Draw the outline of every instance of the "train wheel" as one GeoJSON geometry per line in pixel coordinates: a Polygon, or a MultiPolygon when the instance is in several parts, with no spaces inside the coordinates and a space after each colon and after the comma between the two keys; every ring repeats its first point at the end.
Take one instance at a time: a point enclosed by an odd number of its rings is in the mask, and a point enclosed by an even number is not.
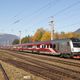
{"type": "Polygon", "coordinates": [[[71,55],[67,53],[64,53],[60,54],[60,57],[63,58],[70,58],[71,56],[71,55]]]}

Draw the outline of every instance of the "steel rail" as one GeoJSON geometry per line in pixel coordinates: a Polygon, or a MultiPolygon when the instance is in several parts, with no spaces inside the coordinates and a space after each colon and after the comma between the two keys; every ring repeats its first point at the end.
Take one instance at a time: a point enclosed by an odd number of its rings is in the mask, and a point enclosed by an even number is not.
{"type": "Polygon", "coordinates": [[[4,76],[4,78],[5,80],[9,80],[9,78],[6,73],[1,63],[0,64],[0,69],[1,69],[4,76]]]}

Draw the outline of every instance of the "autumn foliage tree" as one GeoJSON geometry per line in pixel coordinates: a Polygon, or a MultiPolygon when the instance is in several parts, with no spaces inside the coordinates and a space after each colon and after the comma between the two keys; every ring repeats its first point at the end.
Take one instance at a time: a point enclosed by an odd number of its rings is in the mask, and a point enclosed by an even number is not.
{"type": "Polygon", "coordinates": [[[41,41],[41,39],[43,35],[45,32],[46,31],[42,28],[39,28],[33,36],[33,42],[40,41],[41,41]]]}
{"type": "Polygon", "coordinates": [[[46,31],[43,35],[41,39],[41,41],[50,40],[51,36],[50,32],[48,31],[46,31]]]}
{"type": "Polygon", "coordinates": [[[18,44],[19,44],[19,39],[15,39],[12,43],[13,45],[18,44]]]}
{"type": "MultiPolygon", "coordinates": [[[[44,28],[41,28],[37,29],[37,30],[33,36],[29,36],[29,35],[23,38],[22,38],[21,42],[24,43],[34,42],[38,41],[42,41],[51,40],[51,33],[49,31],[42,29],[44,28]]],[[[63,32],[59,33],[58,32],[54,33],[53,39],[54,38],[55,39],[59,39],[72,38],[80,38],[80,33],[66,32],[68,33],[63,32]]],[[[15,40],[14,39],[13,44],[19,44],[19,40],[15,40]]]]}
{"type": "Polygon", "coordinates": [[[70,32],[66,33],[64,32],[60,32],[62,33],[58,34],[58,39],[62,39],[69,38],[80,38],[80,33],[76,33],[70,32]]]}
{"type": "MultiPolygon", "coordinates": [[[[33,37],[33,42],[38,41],[42,41],[51,40],[51,33],[49,31],[45,30],[42,28],[41,28],[37,30],[33,37]]],[[[56,32],[55,34],[54,32],[53,38],[55,39],[59,39],[72,38],[80,38],[80,33],[66,32],[68,33],[62,32],[60,33],[56,32]]]]}
{"type": "Polygon", "coordinates": [[[32,37],[28,35],[29,36],[27,36],[23,38],[22,37],[21,43],[27,43],[32,42],[32,37]]]}

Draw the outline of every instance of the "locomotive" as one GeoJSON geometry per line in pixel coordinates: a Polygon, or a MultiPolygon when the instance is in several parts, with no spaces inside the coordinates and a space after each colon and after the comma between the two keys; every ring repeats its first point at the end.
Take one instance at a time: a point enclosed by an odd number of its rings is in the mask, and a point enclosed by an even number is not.
{"type": "Polygon", "coordinates": [[[36,52],[39,54],[46,54],[57,55],[61,57],[79,57],[80,59],[80,39],[76,38],[70,38],[66,39],[60,39],[56,40],[44,41],[31,43],[19,44],[5,47],[8,49],[19,51],[24,51],[33,52],[31,53],[36,52]]]}

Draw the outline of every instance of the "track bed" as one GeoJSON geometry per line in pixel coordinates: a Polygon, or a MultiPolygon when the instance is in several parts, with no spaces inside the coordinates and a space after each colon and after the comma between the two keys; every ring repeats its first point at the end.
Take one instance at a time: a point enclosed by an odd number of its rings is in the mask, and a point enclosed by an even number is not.
{"type": "Polygon", "coordinates": [[[80,80],[79,74],[80,76],[80,69],[79,71],[80,65],[79,63],[75,63],[75,61],[69,61],[65,60],[65,62],[63,62],[57,59],[55,59],[51,57],[52,58],[48,57],[50,58],[44,57],[42,57],[38,55],[32,55],[26,54],[24,55],[9,51],[2,51],[5,52],[4,58],[0,57],[1,60],[6,62],[7,63],[11,64],[17,67],[26,70],[24,71],[28,71],[47,80],[80,80]],[[77,67],[76,64],[79,64],[77,67]],[[74,62],[74,66],[73,64],[74,62]],[[5,56],[6,55],[8,56],[5,56]]]}

